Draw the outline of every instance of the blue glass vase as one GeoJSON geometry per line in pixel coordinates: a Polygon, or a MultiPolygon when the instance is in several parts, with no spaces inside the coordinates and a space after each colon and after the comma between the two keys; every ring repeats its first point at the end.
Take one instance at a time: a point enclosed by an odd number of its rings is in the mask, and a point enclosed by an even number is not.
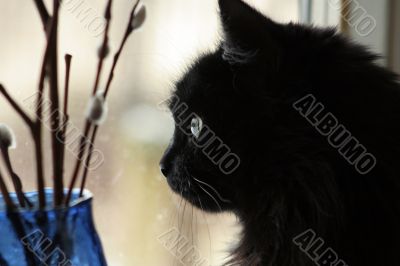
{"type": "MultiPolygon", "coordinates": [[[[94,225],[92,213],[92,196],[87,190],[82,198],[78,198],[79,190],[73,192],[71,207],[65,208],[50,208],[40,211],[35,208],[31,210],[22,210],[10,212],[7,211],[2,197],[0,194],[0,266],[40,266],[44,265],[53,266],[105,266],[107,265],[100,240],[94,225]]],[[[37,206],[38,200],[38,192],[25,193],[30,202],[37,206]]],[[[47,188],[46,193],[47,206],[53,206],[53,191],[47,188]]],[[[11,198],[17,203],[17,195],[11,194],[11,198]]]]}

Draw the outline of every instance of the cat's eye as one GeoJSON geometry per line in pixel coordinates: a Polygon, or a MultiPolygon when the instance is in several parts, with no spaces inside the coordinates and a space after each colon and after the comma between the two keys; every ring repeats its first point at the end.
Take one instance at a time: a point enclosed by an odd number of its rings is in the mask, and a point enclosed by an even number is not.
{"type": "Polygon", "coordinates": [[[203,127],[203,122],[201,118],[197,116],[191,120],[191,131],[194,137],[197,138],[200,136],[201,131],[203,127]]]}

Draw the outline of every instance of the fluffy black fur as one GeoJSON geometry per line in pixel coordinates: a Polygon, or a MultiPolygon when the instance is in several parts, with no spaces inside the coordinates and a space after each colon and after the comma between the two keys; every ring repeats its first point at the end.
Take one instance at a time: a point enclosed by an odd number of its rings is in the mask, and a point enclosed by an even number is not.
{"type": "Polygon", "coordinates": [[[377,65],[375,61],[377,57],[365,48],[348,40],[332,29],[321,29],[294,24],[283,25],[273,22],[240,0],[219,0],[221,17],[225,35],[223,42],[218,50],[200,57],[176,86],[171,108],[177,98],[189,106],[188,112],[195,112],[241,159],[240,167],[231,175],[224,175],[177,126],[173,139],[162,160],[161,167],[172,189],[196,206],[210,212],[225,211],[235,212],[243,226],[242,238],[227,265],[311,266],[315,263],[292,242],[295,236],[311,228],[350,266],[400,266],[400,174],[398,162],[400,149],[400,88],[395,74],[377,65]],[[377,165],[368,175],[361,175],[292,107],[293,103],[310,92],[327,107],[377,159],[377,165]],[[215,200],[202,190],[194,178],[212,186],[215,191],[204,186],[213,196],[215,200]]]}

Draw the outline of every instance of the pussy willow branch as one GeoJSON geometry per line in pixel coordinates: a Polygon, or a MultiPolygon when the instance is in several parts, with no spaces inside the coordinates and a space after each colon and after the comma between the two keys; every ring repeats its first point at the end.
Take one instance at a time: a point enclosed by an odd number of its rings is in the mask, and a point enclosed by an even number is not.
{"type": "Polygon", "coordinates": [[[53,0],[53,10],[52,27],[54,32],[53,36],[49,39],[50,47],[49,62],[48,60],[50,74],[49,78],[50,88],[49,96],[51,103],[51,131],[52,153],[53,169],[54,191],[54,206],[62,206],[64,196],[63,187],[64,189],[62,167],[63,163],[62,158],[63,160],[62,152],[64,144],[59,141],[57,137],[57,134],[60,129],[61,119],[59,105],[58,75],[58,59],[57,55],[58,49],[58,27],[60,0],[53,0]]]}
{"type": "MultiPolygon", "coordinates": [[[[91,127],[91,123],[86,119],[84,129],[84,133],[80,139],[80,144],[79,146],[82,150],[78,153],[78,157],[74,168],[73,173],[66,198],[65,200],[65,204],[68,205],[70,201],[72,194],[73,189],[76,183],[85,153],[87,144],[86,140],[88,139],[88,135],[90,131],[91,127]]],[[[106,27],[104,32],[104,36],[102,45],[100,49],[98,65],[97,70],[96,77],[92,93],[92,95],[95,95],[98,89],[98,85],[99,83],[105,57],[103,52],[107,49],[109,40],[108,33],[109,35],[109,28],[111,20],[112,0],[108,0],[107,6],[105,11],[106,27]]]]}
{"type": "MultiPolygon", "coordinates": [[[[104,99],[108,95],[111,84],[114,77],[114,72],[118,62],[121,54],[130,35],[133,31],[132,25],[132,21],[134,18],[136,10],[141,0],[138,0],[134,6],[131,12],[130,17],[124,36],[122,40],[119,48],[114,57],[113,63],[110,71],[106,86],[104,93],[104,99]]],[[[80,194],[81,196],[85,187],[88,173],[88,169],[87,168],[90,163],[91,157],[91,153],[92,153],[98,130],[98,126],[96,124],[94,127],[93,133],[90,139],[89,143],[91,143],[87,156],[85,160],[86,169],[84,171],[82,178],[80,194]]]]}
{"type": "Polygon", "coordinates": [[[132,10],[130,15],[130,19],[127,26],[124,36],[122,40],[119,48],[117,52],[114,56],[114,58],[112,66],[108,79],[104,94],[104,98],[106,98],[108,94],[112,81],[114,77],[114,72],[118,62],[121,54],[129,37],[134,30],[132,26],[132,22],[135,17],[135,13],[138,6],[139,6],[140,0],[137,0],[137,1],[132,10]]]}
{"type": "MultiPolygon", "coordinates": [[[[134,18],[136,10],[140,2],[140,0],[138,0],[134,6],[131,12],[130,19],[127,26],[124,36],[122,40],[119,48],[114,57],[113,63],[110,71],[106,86],[104,93],[104,98],[106,98],[109,92],[110,87],[114,77],[114,72],[118,62],[121,54],[130,35],[133,31],[132,25],[132,21],[134,18]]],[[[85,168],[81,181],[82,179],[81,186],[81,190],[80,194],[82,195],[84,188],[85,188],[88,172],[87,166],[90,164],[91,157],[91,153],[92,153],[95,141],[97,132],[98,132],[98,127],[97,124],[94,128],[93,133],[90,139],[89,143],[91,143],[90,148],[90,149],[85,160],[86,170],[85,168]]]]}
{"type": "Polygon", "coordinates": [[[44,207],[45,203],[44,193],[43,174],[41,150],[40,124],[41,123],[38,118],[39,123],[33,122],[28,116],[22,109],[8,93],[6,89],[0,84],[0,92],[24,121],[26,123],[30,130],[35,143],[36,151],[37,166],[39,193],[39,199],[40,207],[44,207]]]}
{"type": "MultiPolygon", "coordinates": [[[[108,95],[111,84],[114,77],[114,72],[118,62],[121,54],[125,46],[126,42],[133,31],[132,22],[135,17],[135,13],[138,6],[139,6],[140,0],[137,1],[132,10],[130,16],[127,27],[119,48],[114,57],[112,66],[109,75],[104,93],[104,99],[108,95]]],[[[98,128],[97,124],[94,128],[93,133],[89,141],[91,147],[93,147],[95,142],[97,131],[98,133],[98,128]]],[[[81,195],[85,186],[88,173],[88,169],[85,169],[82,177],[81,190],[81,195]]],[[[90,164],[92,148],[91,148],[87,155],[85,160],[85,164],[86,168],[90,164]]],[[[92,126],[90,122],[87,119],[86,123],[92,126]]],[[[86,136],[87,139],[90,136],[86,136]]]]}
{"type": "Polygon", "coordinates": [[[106,27],[104,32],[104,36],[102,45],[100,49],[98,64],[96,77],[93,89],[92,94],[95,95],[98,89],[99,81],[100,83],[100,78],[102,71],[106,50],[108,49],[109,37],[109,29],[112,16],[112,11],[111,13],[112,7],[112,0],[109,0],[106,8],[105,15],[106,23],[106,27]]]}
{"type": "MultiPolygon", "coordinates": [[[[45,182],[43,166],[43,157],[42,136],[42,132],[41,121],[37,120],[40,122],[35,122],[34,128],[32,130],[32,135],[34,142],[35,149],[36,169],[37,186],[38,192],[39,205],[39,209],[43,210],[46,206],[46,196],[44,190],[45,186],[45,182]]],[[[42,95],[39,95],[37,100],[39,107],[37,111],[38,113],[42,113],[41,108],[42,110],[42,95]]]]}
{"type": "MultiPolygon", "coordinates": [[[[106,51],[108,48],[109,38],[108,34],[109,32],[109,28],[112,16],[111,7],[112,9],[112,0],[109,0],[105,12],[106,26],[104,34],[103,42],[100,48],[99,54],[99,58],[97,70],[96,77],[92,93],[93,96],[97,93],[104,62],[106,55],[106,51]]],[[[82,197],[84,188],[85,188],[88,169],[88,163],[91,159],[91,154],[93,151],[94,145],[89,145],[88,153],[85,160],[84,167],[83,177],[81,183],[79,196],[82,197]]],[[[99,126],[95,126],[92,132],[91,140],[94,140],[99,126]]],[[[91,124],[87,120],[85,123],[85,128],[91,128],[91,124]]],[[[74,174],[76,180],[78,172],[76,172],[76,178],[74,174]]],[[[82,153],[82,161],[84,155],[82,153]]],[[[74,185],[73,183],[72,189],[74,185]]],[[[88,142],[91,143],[93,142],[88,142]]]]}

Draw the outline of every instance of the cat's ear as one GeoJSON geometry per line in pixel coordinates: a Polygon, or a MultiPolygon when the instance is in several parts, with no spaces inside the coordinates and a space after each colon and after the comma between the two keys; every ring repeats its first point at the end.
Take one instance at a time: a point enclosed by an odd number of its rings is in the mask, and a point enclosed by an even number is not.
{"type": "Polygon", "coordinates": [[[224,54],[227,59],[239,59],[247,60],[258,52],[268,53],[271,55],[277,55],[278,45],[275,36],[280,27],[280,25],[274,22],[241,0],[219,0],[219,5],[221,20],[224,32],[224,39],[223,46],[224,54]]]}

